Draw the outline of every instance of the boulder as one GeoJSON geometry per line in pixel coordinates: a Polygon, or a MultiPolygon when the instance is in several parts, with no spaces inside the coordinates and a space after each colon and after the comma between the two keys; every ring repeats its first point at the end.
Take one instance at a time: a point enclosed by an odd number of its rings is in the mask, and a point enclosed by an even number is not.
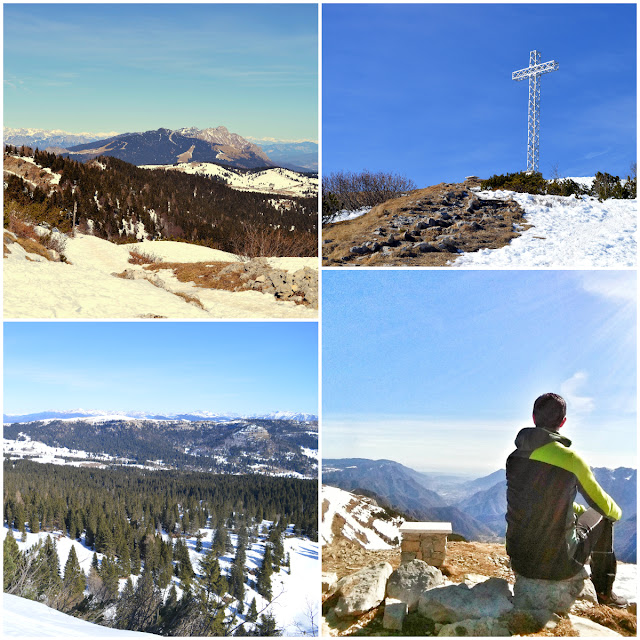
{"type": "Polygon", "coordinates": [[[338,603],[334,610],[337,617],[342,618],[360,615],[379,605],[385,597],[387,580],[393,571],[392,567],[388,562],[384,562],[362,569],[356,573],[341,579],[338,583],[336,591],[339,596],[338,603]]]}
{"type": "Polygon", "coordinates": [[[511,635],[507,627],[501,622],[494,618],[482,618],[480,619],[474,619],[464,620],[442,626],[439,631],[438,636],[462,636],[485,637],[505,637],[511,635]]]}
{"type": "Polygon", "coordinates": [[[387,583],[386,592],[388,597],[396,599],[406,603],[410,612],[416,610],[420,596],[426,590],[442,585],[444,581],[441,571],[421,560],[415,559],[401,566],[392,573],[387,583]]]}
{"type": "Polygon", "coordinates": [[[407,613],[407,603],[391,598],[386,598],[383,620],[383,628],[396,631],[402,631],[403,623],[407,613]]]}
{"type": "Polygon", "coordinates": [[[423,592],[419,599],[418,610],[420,614],[437,622],[448,623],[471,619],[489,618],[496,618],[511,611],[513,607],[511,600],[512,596],[507,581],[499,578],[492,578],[470,588],[465,584],[459,584],[436,588],[423,592]]]}
{"type": "Polygon", "coordinates": [[[570,579],[562,581],[556,581],[526,578],[517,574],[514,589],[514,608],[519,609],[544,609],[558,613],[567,613],[576,600],[585,600],[592,603],[597,604],[597,595],[584,567],[578,574],[570,579]]]}

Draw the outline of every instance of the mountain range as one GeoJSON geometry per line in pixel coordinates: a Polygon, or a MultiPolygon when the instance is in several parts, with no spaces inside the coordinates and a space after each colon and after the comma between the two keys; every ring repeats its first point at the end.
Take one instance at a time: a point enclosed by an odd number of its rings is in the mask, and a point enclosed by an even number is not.
{"type": "Polygon", "coordinates": [[[310,141],[279,141],[270,139],[246,138],[230,132],[223,125],[213,128],[199,129],[195,127],[186,127],[174,130],[163,128],[142,132],[115,133],[71,133],[59,130],[48,130],[28,128],[3,128],[4,143],[19,146],[23,145],[53,152],[85,162],[100,155],[110,155],[136,165],[149,164],[173,164],[190,161],[211,162],[243,169],[263,168],[279,166],[301,172],[316,172],[318,168],[318,144],[310,141]]]}
{"type": "Polygon", "coordinates": [[[34,421],[5,424],[3,428],[5,458],[15,459],[26,458],[41,462],[82,466],[140,465],[153,468],[178,469],[232,474],[263,473],[270,475],[291,475],[310,478],[317,477],[318,422],[279,418],[245,418],[231,419],[203,418],[187,420],[183,417],[167,418],[134,418],[115,415],[102,415],[82,418],[55,419],[49,418],[34,421]]]}
{"type": "Polygon", "coordinates": [[[317,415],[307,413],[280,411],[265,413],[242,414],[232,413],[220,413],[208,411],[196,411],[181,413],[159,413],[135,411],[112,411],[73,409],[66,411],[47,411],[25,414],[3,414],[3,423],[8,424],[23,422],[31,422],[49,420],[86,419],[84,418],[99,419],[118,417],[122,419],[142,419],[175,421],[179,420],[188,421],[212,420],[221,421],[231,421],[242,419],[289,420],[298,422],[317,421],[317,415]]]}
{"type": "MultiPolygon", "coordinates": [[[[394,461],[351,458],[347,459],[328,459],[323,461],[323,482],[353,492],[364,490],[366,496],[379,496],[379,504],[395,509],[416,520],[451,521],[454,531],[471,540],[502,540],[505,534],[506,494],[505,470],[499,470],[489,475],[471,481],[460,476],[443,476],[418,472],[394,461]]],[[[637,473],[635,469],[621,467],[613,470],[606,468],[593,468],[594,477],[619,505],[623,512],[623,520],[616,525],[615,549],[619,560],[636,562],[637,473]]],[[[578,502],[585,504],[578,493],[578,502]]]]}

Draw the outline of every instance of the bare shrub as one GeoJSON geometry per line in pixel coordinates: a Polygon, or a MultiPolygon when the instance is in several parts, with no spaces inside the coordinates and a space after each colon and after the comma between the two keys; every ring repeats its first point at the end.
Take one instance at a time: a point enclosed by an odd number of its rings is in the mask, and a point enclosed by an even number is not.
{"type": "Polygon", "coordinates": [[[7,229],[20,238],[27,238],[39,242],[40,238],[33,225],[27,222],[14,212],[9,212],[7,229]]]}
{"type": "Polygon", "coordinates": [[[143,250],[137,249],[130,250],[128,262],[135,265],[152,264],[160,262],[160,258],[152,253],[143,250]]]}
{"type": "Polygon", "coordinates": [[[366,169],[358,173],[341,171],[322,176],[323,215],[327,215],[342,209],[351,210],[356,210],[363,207],[372,207],[407,192],[417,188],[415,183],[407,177],[387,172],[372,172],[366,169]],[[330,203],[330,207],[325,206],[325,203],[330,203]],[[326,211],[328,207],[333,211],[326,211]]]}
{"type": "Polygon", "coordinates": [[[317,255],[317,237],[315,233],[297,233],[286,231],[280,228],[260,228],[253,226],[245,225],[242,231],[234,236],[231,240],[232,251],[246,260],[257,257],[308,257],[317,255]]]}
{"type": "Polygon", "coordinates": [[[60,254],[61,258],[64,256],[64,252],[66,248],[66,237],[62,234],[58,233],[54,233],[48,232],[40,237],[40,243],[48,249],[55,251],[60,254]]]}

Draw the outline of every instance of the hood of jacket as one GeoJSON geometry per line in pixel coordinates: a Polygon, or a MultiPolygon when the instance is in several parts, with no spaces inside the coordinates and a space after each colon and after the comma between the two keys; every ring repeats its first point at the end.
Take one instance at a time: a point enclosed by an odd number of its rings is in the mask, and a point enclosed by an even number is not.
{"type": "Polygon", "coordinates": [[[543,446],[552,442],[557,442],[566,447],[571,447],[571,440],[557,432],[548,430],[543,428],[533,427],[535,428],[523,428],[517,435],[515,442],[517,449],[524,451],[533,451],[543,446]]]}

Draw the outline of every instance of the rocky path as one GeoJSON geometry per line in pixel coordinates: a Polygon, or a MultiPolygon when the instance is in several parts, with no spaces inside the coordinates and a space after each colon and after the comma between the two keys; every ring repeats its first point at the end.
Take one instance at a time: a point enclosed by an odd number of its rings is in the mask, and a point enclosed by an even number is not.
{"type": "Polygon", "coordinates": [[[522,208],[514,201],[480,198],[471,190],[480,183],[473,179],[457,184],[442,184],[414,191],[409,194],[378,205],[361,217],[328,225],[323,228],[323,266],[447,266],[463,253],[473,252],[483,249],[495,249],[506,245],[528,227],[524,221],[522,208]]]}

